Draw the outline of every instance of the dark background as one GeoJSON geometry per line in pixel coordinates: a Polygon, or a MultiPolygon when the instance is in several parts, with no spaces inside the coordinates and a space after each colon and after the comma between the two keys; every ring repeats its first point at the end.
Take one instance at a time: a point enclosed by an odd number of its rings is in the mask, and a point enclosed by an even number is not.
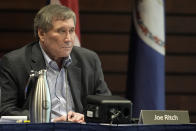
{"type": "MultiPolygon", "coordinates": [[[[93,50],[97,52],[102,61],[105,79],[113,93],[117,95],[125,96],[126,86],[128,55],[131,26],[132,8],[132,0],[79,0],[82,46],[93,50]]],[[[196,0],[167,0],[165,4],[166,8],[166,74],[166,109],[189,110],[191,118],[191,122],[196,122],[196,6],[196,0]]],[[[45,5],[45,0],[0,0],[0,55],[20,47],[32,41],[33,39],[33,18],[38,9],[45,5]]]]}

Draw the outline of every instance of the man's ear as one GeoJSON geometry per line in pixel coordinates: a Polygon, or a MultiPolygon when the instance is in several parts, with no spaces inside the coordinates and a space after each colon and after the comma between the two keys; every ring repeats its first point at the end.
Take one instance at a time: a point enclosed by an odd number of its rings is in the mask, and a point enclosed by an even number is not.
{"type": "Polygon", "coordinates": [[[38,35],[41,42],[44,42],[45,38],[45,33],[42,29],[38,29],[38,35]]]}

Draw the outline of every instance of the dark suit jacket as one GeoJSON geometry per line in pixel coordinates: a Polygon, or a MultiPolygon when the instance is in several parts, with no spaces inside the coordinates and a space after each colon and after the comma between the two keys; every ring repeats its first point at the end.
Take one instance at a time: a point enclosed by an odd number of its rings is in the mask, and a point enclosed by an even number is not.
{"type": "MultiPolygon", "coordinates": [[[[28,115],[29,100],[24,98],[24,92],[25,86],[29,77],[30,71],[33,70],[38,71],[46,68],[45,61],[38,43],[35,42],[27,45],[17,50],[11,52],[3,56],[1,61],[0,70],[0,77],[2,92],[2,97],[1,95],[2,101],[0,111],[1,115],[28,115]]],[[[103,95],[109,95],[111,94],[104,80],[103,74],[100,61],[98,57],[94,52],[84,48],[78,47],[73,47],[71,54],[72,61],[71,65],[67,68],[68,72],[68,78],[71,90],[72,96],[74,101],[76,112],[82,113],[85,105],[85,97],[88,95],[102,94],[103,95]]]]}

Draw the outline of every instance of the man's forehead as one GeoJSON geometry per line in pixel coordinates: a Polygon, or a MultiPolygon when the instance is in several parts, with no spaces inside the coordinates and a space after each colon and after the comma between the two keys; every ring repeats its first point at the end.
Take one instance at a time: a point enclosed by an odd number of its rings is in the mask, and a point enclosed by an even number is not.
{"type": "Polygon", "coordinates": [[[52,23],[52,28],[49,30],[56,30],[61,29],[68,30],[75,29],[75,27],[74,23],[70,23],[72,24],[65,22],[63,21],[65,20],[57,20],[52,23]],[[61,24],[61,22],[62,22],[62,23],[61,24]]]}
{"type": "MultiPolygon", "coordinates": [[[[63,25],[64,23],[66,25],[67,23],[67,25],[75,27],[75,23],[74,23],[73,19],[69,18],[71,19],[62,19],[64,20],[60,19],[54,19],[52,22],[53,27],[55,25],[61,24],[60,23],[63,25]]],[[[61,25],[59,25],[59,26],[60,26],[61,25]]]]}
{"type": "Polygon", "coordinates": [[[68,21],[72,20],[74,23],[74,19],[72,18],[61,18],[55,17],[52,19],[52,23],[56,22],[57,21],[68,21]]]}

